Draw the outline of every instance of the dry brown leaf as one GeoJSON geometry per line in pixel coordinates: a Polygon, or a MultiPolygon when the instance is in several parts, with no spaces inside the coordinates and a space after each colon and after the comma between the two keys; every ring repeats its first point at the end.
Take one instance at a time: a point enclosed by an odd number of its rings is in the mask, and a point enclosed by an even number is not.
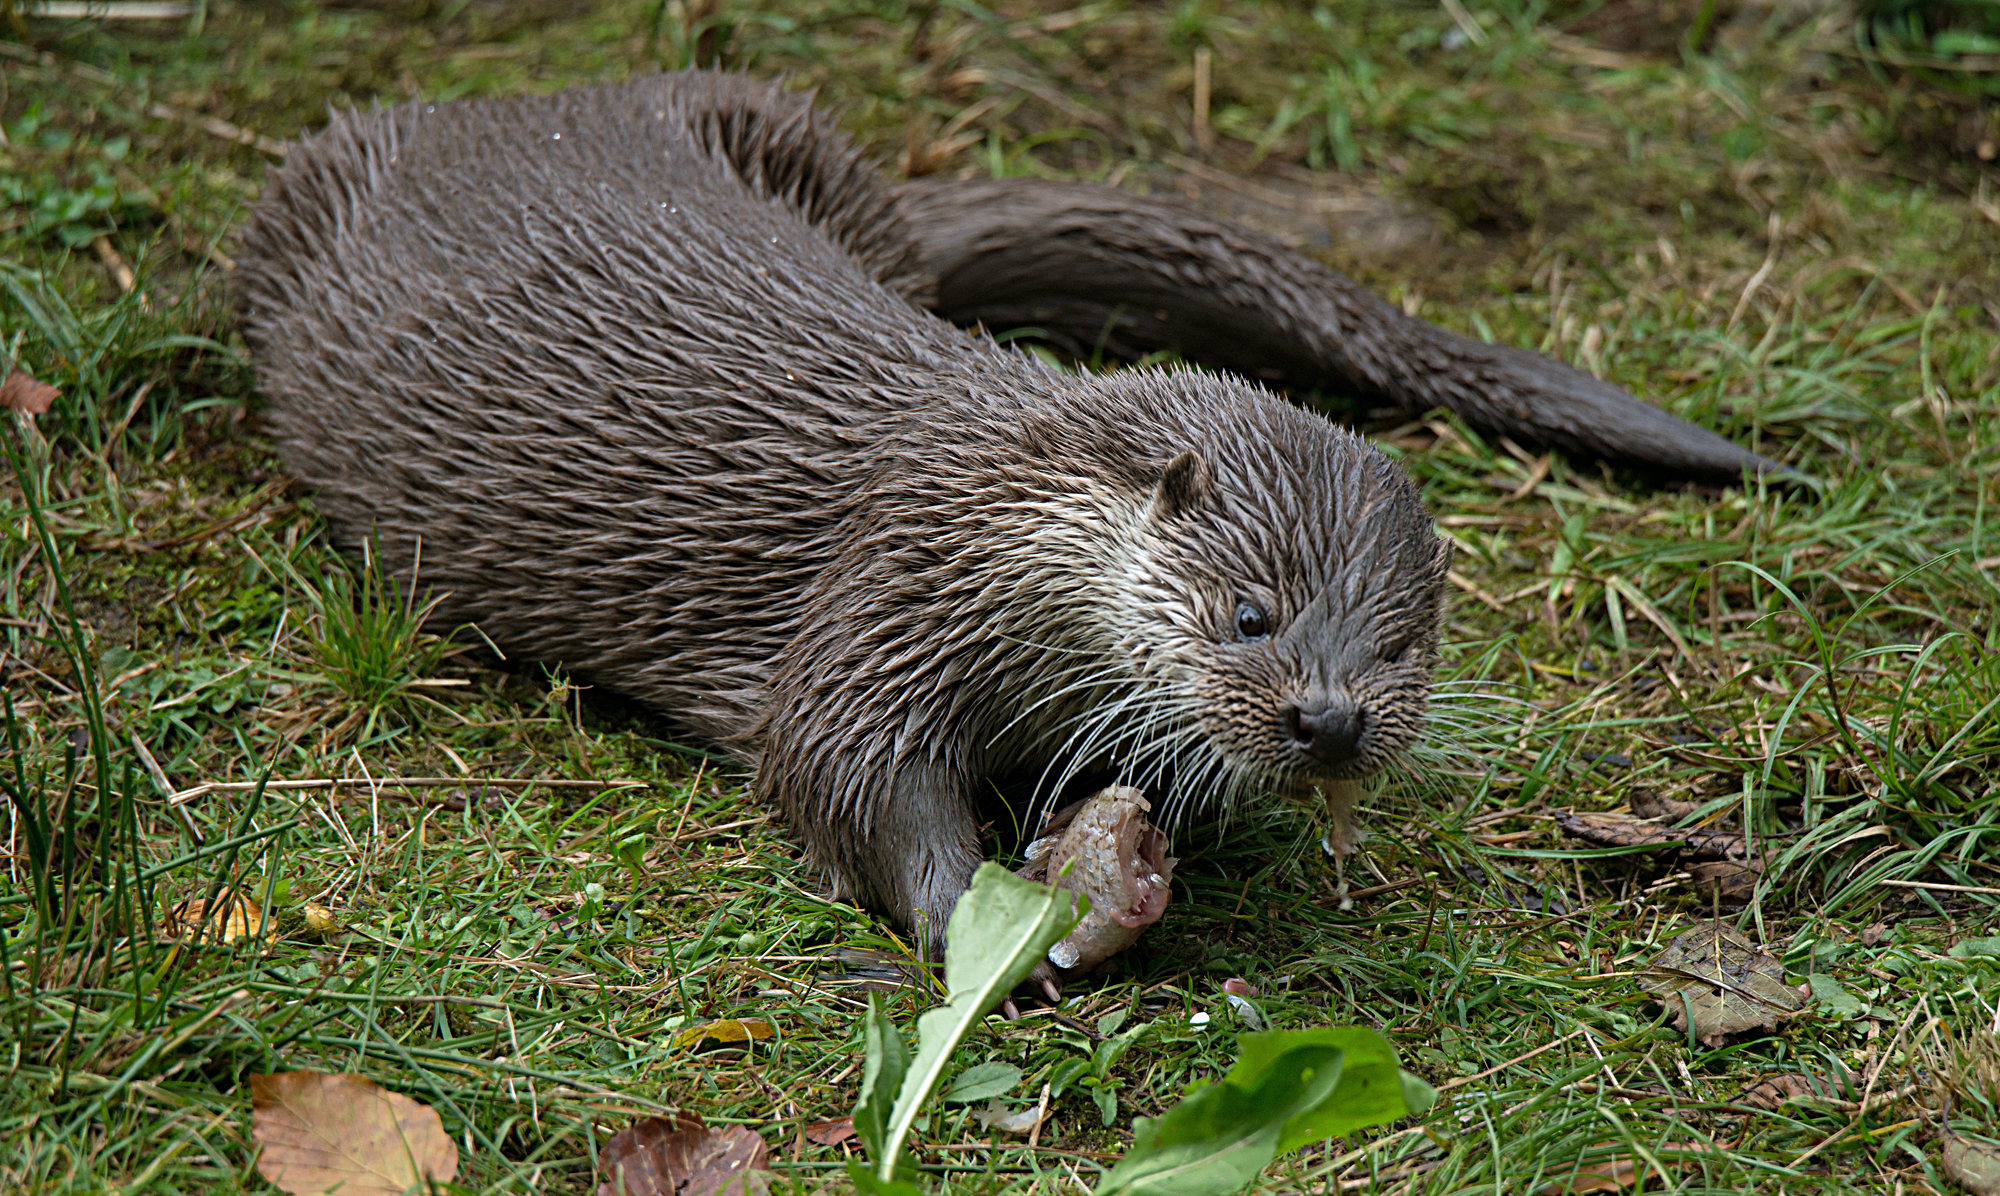
{"type": "Polygon", "coordinates": [[[1715,900],[1734,905],[1740,905],[1750,901],[1763,875],[1761,859],[1753,861],[1717,860],[1700,862],[1689,866],[1690,885],[1700,894],[1713,896],[1715,900]]]}
{"type": "Polygon", "coordinates": [[[1939,1159],[1943,1170],[1954,1180],[1978,1196],[2000,1196],[2000,1148],[1990,1143],[1962,1138],[1946,1131],[1939,1159]]]}
{"type": "Polygon", "coordinates": [[[1735,1103],[1772,1111],[1791,1101],[1827,1099],[1829,1094],[1822,1090],[1825,1083],[1803,1073],[1788,1073],[1762,1078],[1735,1098],[1735,1103]]]}
{"type": "Polygon", "coordinates": [[[440,1116],[431,1107],[389,1091],[358,1075],[297,1071],[250,1077],[253,1103],[253,1136],[261,1148],[256,1165],[261,1176],[284,1191],[299,1196],[338,1192],[340,1196],[400,1196],[429,1179],[444,1184],[454,1177],[458,1161],[457,1147],[443,1131],[440,1116]]]}
{"type": "Polygon", "coordinates": [[[804,1128],[804,1134],[808,1141],[821,1146],[834,1146],[853,1138],[856,1134],[852,1116],[819,1120],[811,1123],[804,1128]]]}
{"type": "Polygon", "coordinates": [[[1579,1168],[1576,1174],[1567,1180],[1551,1182],[1542,1189],[1544,1196],[1556,1196],[1563,1193],[1581,1193],[1619,1190],[1632,1183],[1638,1172],[1637,1165],[1631,1159],[1619,1158],[1585,1165],[1579,1168]]]}
{"type": "Polygon", "coordinates": [[[1554,820],[1565,833],[1602,846],[1679,845],[1686,853],[1700,858],[1742,860],[1746,854],[1745,838],[1739,833],[1701,829],[1673,829],[1630,815],[1607,813],[1583,813],[1560,810],[1554,812],[1554,820]]]}
{"type": "Polygon", "coordinates": [[[1700,808],[1698,803],[1670,799],[1650,790],[1641,790],[1633,793],[1630,798],[1630,804],[1634,815],[1643,819],[1664,819],[1678,821],[1692,815],[1700,808]]]}
{"type": "Polygon", "coordinates": [[[705,1123],[696,1115],[678,1112],[665,1118],[649,1116],[616,1133],[599,1153],[599,1196],[652,1196],[674,1193],[685,1178],[685,1143],[706,1132],[705,1123]]]}
{"type": "Polygon", "coordinates": [[[770,1190],[769,1148],[761,1136],[744,1126],[731,1126],[706,1132],[704,1149],[694,1152],[694,1163],[681,1196],[764,1196],[770,1190]]]}
{"type": "Polygon", "coordinates": [[[1711,1048],[1722,1045],[1730,1035],[1757,1029],[1776,1029],[1779,1022],[1804,1007],[1804,997],[1785,983],[1779,960],[1722,922],[1702,923],[1676,938],[1654,958],[1639,984],[1671,1011],[1673,1025],[1711,1048]]]}
{"type": "Polygon", "coordinates": [[[41,382],[23,370],[15,368],[0,383],[0,409],[10,410],[30,415],[47,413],[53,401],[60,393],[59,388],[41,382]]]}
{"type": "Polygon", "coordinates": [[[668,1118],[648,1117],[615,1134],[599,1154],[600,1196],[764,1196],[770,1187],[769,1148],[760,1135],[740,1125],[709,1129],[692,1114],[675,1114],[668,1118]]]}
{"type": "Polygon", "coordinates": [[[242,893],[220,900],[211,914],[205,899],[195,898],[177,903],[168,909],[162,921],[162,930],[168,937],[227,943],[243,938],[260,936],[265,929],[261,902],[242,893]]]}
{"type": "MultiPolygon", "coordinates": [[[[1541,1189],[1542,1196],[1560,1196],[1564,1194],[1615,1191],[1630,1187],[1641,1190],[1655,1174],[1650,1164],[1627,1157],[1621,1156],[1582,1165],[1574,1176],[1551,1182],[1541,1189]]],[[[1671,1152],[1705,1150],[1697,1143],[1668,1143],[1657,1149],[1671,1152]]],[[[1672,1166],[1677,1160],[1661,1159],[1662,1164],[1672,1166]]]]}

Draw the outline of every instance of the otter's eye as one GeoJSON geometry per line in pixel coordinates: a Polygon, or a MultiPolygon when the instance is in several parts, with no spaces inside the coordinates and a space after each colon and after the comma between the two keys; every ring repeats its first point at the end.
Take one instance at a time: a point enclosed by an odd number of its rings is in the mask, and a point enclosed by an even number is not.
{"type": "Polygon", "coordinates": [[[1251,641],[1262,639],[1269,635],[1268,618],[1264,610],[1254,603],[1245,602],[1238,605],[1235,612],[1235,623],[1237,634],[1242,640],[1251,641]]]}

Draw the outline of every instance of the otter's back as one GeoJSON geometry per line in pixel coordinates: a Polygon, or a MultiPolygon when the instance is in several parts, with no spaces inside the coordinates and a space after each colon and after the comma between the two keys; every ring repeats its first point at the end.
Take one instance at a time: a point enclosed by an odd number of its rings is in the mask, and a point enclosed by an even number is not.
{"type": "Polygon", "coordinates": [[[342,115],[273,173],[247,238],[238,284],[246,323],[283,452],[348,547],[373,533],[388,564],[408,578],[421,550],[420,587],[449,593],[442,618],[476,622],[499,642],[532,642],[541,658],[604,677],[718,738],[739,734],[754,715],[769,664],[797,628],[799,599],[830,553],[846,497],[884,462],[880,448],[898,417],[928,404],[940,373],[1013,373],[1019,364],[909,306],[917,286],[905,239],[872,174],[801,99],[728,76],[684,74],[540,97],[342,115]]]}

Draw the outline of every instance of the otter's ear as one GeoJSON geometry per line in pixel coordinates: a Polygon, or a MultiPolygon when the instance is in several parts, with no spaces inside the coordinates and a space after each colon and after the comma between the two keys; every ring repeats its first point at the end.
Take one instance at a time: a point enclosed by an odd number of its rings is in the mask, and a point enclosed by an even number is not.
{"type": "Polygon", "coordinates": [[[1213,469],[1202,455],[1194,451],[1185,451],[1173,458],[1167,465],[1154,495],[1154,515],[1162,520],[1176,518],[1197,511],[1206,501],[1213,482],[1213,469]]]}

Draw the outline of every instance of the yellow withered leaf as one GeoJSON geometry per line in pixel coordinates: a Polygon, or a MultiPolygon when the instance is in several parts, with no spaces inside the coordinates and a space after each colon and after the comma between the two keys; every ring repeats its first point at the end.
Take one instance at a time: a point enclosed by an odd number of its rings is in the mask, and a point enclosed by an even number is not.
{"type": "Polygon", "coordinates": [[[266,929],[261,902],[244,893],[218,900],[212,912],[206,899],[196,898],[178,902],[167,910],[162,922],[162,930],[170,938],[229,943],[245,937],[260,937],[266,929]]]}
{"type": "Polygon", "coordinates": [[[674,1046],[682,1048],[717,1049],[732,1047],[746,1047],[757,1041],[772,1039],[776,1031],[770,1022],[759,1019],[720,1019],[686,1028],[676,1033],[672,1040],[674,1046]]]}

